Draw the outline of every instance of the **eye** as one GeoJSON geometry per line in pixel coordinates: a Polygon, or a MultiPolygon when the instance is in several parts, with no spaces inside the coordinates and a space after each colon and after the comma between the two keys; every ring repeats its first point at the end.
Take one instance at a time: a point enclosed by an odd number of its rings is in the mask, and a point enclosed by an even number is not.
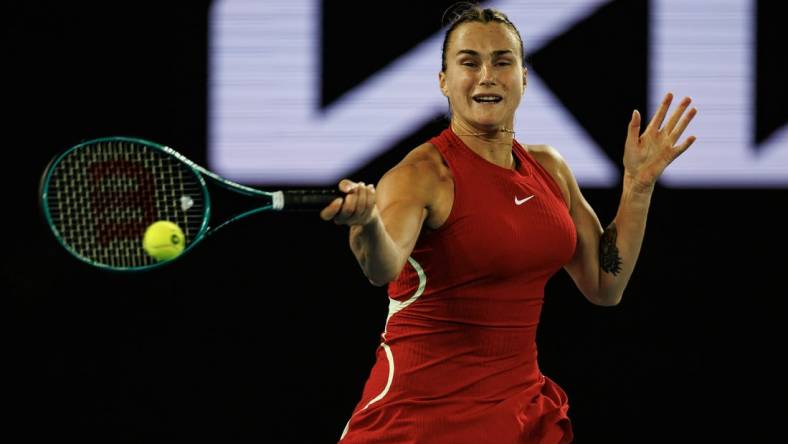
{"type": "Polygon", "coordinates": [[[462,62],[462,65],[465,66],[471,67],[475,67],[476,65],[475,63],[470,61],[465,61],[467,62],[462,62]]]}

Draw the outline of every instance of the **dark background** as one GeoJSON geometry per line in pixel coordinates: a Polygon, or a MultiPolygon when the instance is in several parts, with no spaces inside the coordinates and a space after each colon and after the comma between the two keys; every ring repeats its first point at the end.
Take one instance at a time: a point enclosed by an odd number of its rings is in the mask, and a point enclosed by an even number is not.
{"type": "MultiPolygon", "coordinates": [[[[386,290],[368,285],[347,245],[347,228],[323,222],[315,215],[267,215],[239,222],[169,267],[140,276],[107,274],[77,262],[61,249],[41,219],[37,203],[38,178],[52,155],[80,141],[107,135],[133,135],[171,145],[196,162],[205,165],[208,1],[71,3],[11,1],[2,5],[3,170],[5,251],[0,274],[8,321],[4,352],[7,435],[22,443],[48,438],[109,442],[336,442],[359,396],[386,318],[386,290]]],[[[786,392],[784,371],[785,301],[785,189],[656,189],[641,255],[622,303],[613,309],[588,304],[562,270],[548,283],[539,340],[541,370],[560,384],[569,395],[577,442],[713,442],[722,437],[752,441],[752,434],[782,436],[780,404],[786,392]]],[[[354,32],[375,33],[380,54],[357,60],[356,82],[440,26],[440,16],[450,1],[412,8],[402,3],[421,31],[383,38],[403,20],[403,14],[373,14],[365,9],[326,5],[325,52],[339,54],[348,40],[334,20],[355,24],[354,32]]],[[[645,102],[645,56],[640,54],[636,80],[574,98],[579,113],[599,96],[612,102],[615,122],[596,122],[595,139],[620,141],[608,149],[616,156],[631,108],[654,109],[645,102]]],[[[373,183],[408,150],[446,125],[440,116],[350,178],[373,183]]],[[[632,18],[617,31],[615,25],[648,6],[643,0],[606,8],[603,16],[611,31],[599,38],[620,45],[615,32],[634,32],[645,40],[645,23],[632,18]]],[[[583,190],[605,226],[615,215],[621,187],[583,190]]],[[[352,86],[352,77],[324,66],[324,104],[352,86]]],[[[761,100],[757,112],[766,120],[759,130],[784,123],[785,102],[761,100]]],[[[760,51],[761,76],[785,80],[784,63],[767,61],[760,51]]],[[[547,72],[559,66],[548,48],[528,58],[547,72]]],[[[760,27],[776,32],[779,15],[763,11],[767,2],[760,2],[760,27]]],[[[578,59],[563,59],[566,68],[549,78],[558,85],[584,52],[577,49],[578,59]]],[[[594,58],[599,63],[616,57],[600,50],[594,58]]],[[[581,44],[570,36],[556,45],[581,44]]],[[[780,37],[758,35],[765,41],[784,42],[780,37]]],[[[699,140],[692,149],[715,149],[699,140]]],[[[772,95],[786,94],[781,81],[772,95]]],[[[589,73],[591,82],[608,74],[589,73]]]]}

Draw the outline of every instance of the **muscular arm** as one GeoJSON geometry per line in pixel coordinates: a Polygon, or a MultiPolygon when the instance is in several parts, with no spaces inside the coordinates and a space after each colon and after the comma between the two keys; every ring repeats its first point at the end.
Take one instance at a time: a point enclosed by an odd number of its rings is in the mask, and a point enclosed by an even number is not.
{"type": "Polygon", "coordinates": [[[640,113],[634,109],[628,128],[623,157],[624,172],[623,189],[618,211],[613,221],[602,231],[595,214],[582,197],[576,182],[568,168],[562,161],[564,173],[570,178],[571,192],[577,203],[572,205],[571,212],[576,225],[579,239],[577,252],[572,261],[565,267],[587,298],[600,305],[614,305],[619,303],[633,270],[641,248],[654,185],[666,167],[693,144],[696,139],[693,135],[679,143],[682,134],[697,113],[697,108],[688,109],[692,99],[688,97],[683,98],[668,120],[664,121],[673,98],[673,94],[668,92],[644,132],[640,132],[641,122],[640,113]]]}
{"type": "Polygon", "coordinates": [[[350,229],[350,246],[364,273],[373,285],[380,286],[387,284],[398,276],[415,245],[427,214],[429,182],[431,176],[426,165],[420,162],[412,162],[399,165],[388,172],[379,183],[376,198],[377,215],[369,225],[352,225],[350,229]]]}
{"type": "Polygon", "coordinates": [[[618,304],[622,298],[626,286],[633,272],[642,244],[653,187],[646,189],[637,186],[625,176],[623,190],[618,210],[614,219],[603,229],[594,211],[583,196],[575,179],[565,162],[560,160],[560,169],[568,184],[571,198],[570,213],[576,226],[578,238],[576,252],[571,261],[564,267],[583,294],[589,301],[597,305],[610,306],[618,304]]]}
{"type": "Polygon", "coordinates": [[[339,184],[341,190],[347,193],[343,199],[337,199],[321,211],[321,218],[350,227],[349,239],[350,247],[365,275],[373,285],[383,286],[398,276],[415,245],[433,199],[435,187],[439,177],[434,160],[429,154],[429,145],[424,145],[414,150],[380,179],[377,192],[373,186],[344,179],[339,184]]]}
{"type": "Polygon", "coordinates": [[[624,189],[616,217],[604,229],[596,214],[584,197],[571,170],[559,153],[550,146],[539,146],[538,151],[540,161],[553,175],[561,186],[577,231],[577,242],[574,256],[564,267],[585,298],[595,305],[616,305],[620,301],[633,270],[643,242],[647,214],[653,188],[649,189],[637,188],[628,178],[624,178],[624,189]]]}

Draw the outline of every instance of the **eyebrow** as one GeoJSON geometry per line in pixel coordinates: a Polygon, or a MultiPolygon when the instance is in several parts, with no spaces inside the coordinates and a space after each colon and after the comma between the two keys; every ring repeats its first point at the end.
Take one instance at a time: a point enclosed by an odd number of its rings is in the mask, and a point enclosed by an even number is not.
{"type": "MultiPolygon", "coordinates": [[[[463,49],[458,51],[456,55],[458,56],[462,54],[466,54],[477,57],[480,55],[478,52],[470,49],[463,49]]],[[[497,50],[492,52],[492,57],[496,57],[509,54],[513,54],[514,53],[510,50],[497,50]]]]}

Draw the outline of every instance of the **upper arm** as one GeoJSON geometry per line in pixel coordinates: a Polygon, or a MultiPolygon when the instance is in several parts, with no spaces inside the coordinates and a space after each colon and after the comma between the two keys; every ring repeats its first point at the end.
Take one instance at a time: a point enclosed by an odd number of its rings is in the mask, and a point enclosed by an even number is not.
{"type": "Polygon", "coordinates": [[[376,188],[376,205],[381,219],[388,234],[400,251],[402,255],[401,261],[403,266],[415,246],[424,222],[428,215],[428,208],[433,197],[432,193],[438,176],[430,161],[422,156],[408,156],[399,164],[387,172],[380,180],[376,188]]]}

